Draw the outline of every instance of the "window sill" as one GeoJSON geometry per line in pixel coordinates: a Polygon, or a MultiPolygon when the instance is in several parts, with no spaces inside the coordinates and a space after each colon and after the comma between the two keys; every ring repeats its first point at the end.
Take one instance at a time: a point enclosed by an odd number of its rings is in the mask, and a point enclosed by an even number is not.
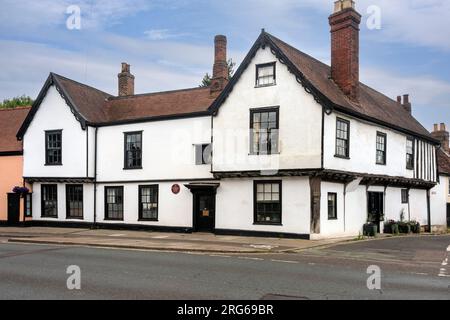
{"type": "Polygon", "coordinates": [[[138,219],[138,222],[159,222],[159,219],[138,219]]]}
{"type": "Polygon", "coordinates": [[[270,226],[283,226],[283,224],[281,223],[277,223],[261,222],[256,222],[252,224],[255,225],[270,226]]]}
{"type": "Polygon", "coordinates": [[[56,216],[41,216],[42,219],[58,219],[58,217],[56,216]]]}
{"type": "Polygon", "coordinates": [[[413,171],[414,169],[415,168],[411,168],[407,167],[406,169],[410,171],[413,171]]]}
{"type": "Polygon", "coordinates": [[[256,84],[255,89],[262,88],[272,87],[278,85],[275,83],[271,84],[263,85],[257,85],[256,84]]]}
{"type": "Polygon", "coordinates": [[[387,164],[385,163],[376,163],[376,165],[383,166],[387,166],[387,164]]]}
{"type": "Polygon", "coordinates": [[[250,153],[247,155],[252,156],[264,156],[281,155],[281,152],[276,152],[272,153],[268,153],[266,154],[258,153],[250,153]]]}
{"type": "Polygon", "coordinates": [[[350,160],[351,158],[346,156],[334,155],[335,159],[336,158],[347,160],[350,160]]]}
{"type": "Polygon", "coordinates": [[[46,164],[48,163],[44,164],[44,166],[52,167],[59,166],[63,166],[63,164],[62,163],[56,164],[46,164]]]}
{"type": "Polygon", "coordinates": [[[123,170],[143,170],[143,167],[133,167],[131,168],[123,168],[123,170]]]}

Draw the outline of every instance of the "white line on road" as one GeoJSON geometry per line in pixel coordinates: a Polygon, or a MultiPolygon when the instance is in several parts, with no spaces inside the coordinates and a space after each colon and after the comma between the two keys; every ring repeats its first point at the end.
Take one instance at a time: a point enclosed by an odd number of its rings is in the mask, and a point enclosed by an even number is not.
{"type": "Polygon", "coordinates": [[[448,245],[447,252],[450,252],[450,246],[449,247],[448,245]]]}
{"type": "Polygon", "coordinates": [[[260,258],[244,257],[238,257],[238,259],[247,260],[260,261],[264,261],[264,259],[260,258]]]}
{"type": "Polygon", "coordinates": [[[450,279],[450,275],[442,274],[437,275],[440,277],[449,277],[450,279]]]}
{"type": "Polygon", "coordinates": [[[424,273],[413,273],[411,274],[420,275],[427,276],[430,274],[424,273]]]}
{"type": "Polygon", "coordinates": [[[274,259],[270,261],[274,262],[285,263],[294,264],[298,264],[300,263],[296,261],[292,261],[278,260],[274,260],[274,259]]]}

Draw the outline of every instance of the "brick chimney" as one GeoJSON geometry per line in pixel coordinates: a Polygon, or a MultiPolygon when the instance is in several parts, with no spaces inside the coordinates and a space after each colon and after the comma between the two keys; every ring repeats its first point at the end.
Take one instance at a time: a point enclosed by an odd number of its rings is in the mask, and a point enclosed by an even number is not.
{"type": "Polygon", "coordinates": [[[226,36],[222,35],[217,35],[215,38],[215,57],[213,69],[213,75],[210,89],[212,94],[218,94],[224,89],[228,82],[228,75],[227,52],[227,40],[226,36]]]}
{"type": "Polygon", "coordinates": [[[355,4],[353,0],[339,0],[335,2],[334,13],[329,17],[329,21],[331,28],[331,77],[344,93],[351,99],[357,101],[359,97],[359,28],[361,21],[361,15],[355,9],[355,4]]]}
{"type": "Polygon", "coordinates": [[[435,124],[434,127],[432,134],[433,137],[441,142],[441,146],[444,151],[448,154],[450,154],[449,137],[449,132],[448,132],[445,124],[441,122],[440,126],[439,124],[435,124]]]}
{"type": "Polygon", "coordinates": [[[406,95],[403,95],[403,101],[402,105],[405,110],[410,114],[412,114],[412,105],[409,99],[409,95],[408,94],[404,94],[406,95]]]}
{"type": "Polygon", "coordinates": [[[134,95],[134,83],[135,77],[130,72],[130,65],[126,63],[122,63],[122,72],[118,74],[118,93],[120,97],[134,95]]]}

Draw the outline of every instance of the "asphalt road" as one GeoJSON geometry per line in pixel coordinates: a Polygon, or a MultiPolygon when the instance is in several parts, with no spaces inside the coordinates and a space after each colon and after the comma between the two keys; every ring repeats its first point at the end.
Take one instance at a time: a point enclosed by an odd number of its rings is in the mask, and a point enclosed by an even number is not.
{"type": "Polygon", "coordinates": [[[190,254],[98,249],[91,248],[21,245],[5,243],[0,238],[0,299],[215,299],[251,300],[270,299],[450,299],[450,268],[442,264],[449,258],[450,236],[442,237],[402,238],[342,245],[330,248],[310,250],[297,254],[233,256],[221,256],[190,254]],[[367,267],[374,264],[382,268],[381,290],[369,290],[366,283],[368,278],[367,267]],[[67,266],[76,265],[81,268],[81,290],[68,290],[66,283],[68,277],[67,266]]]}

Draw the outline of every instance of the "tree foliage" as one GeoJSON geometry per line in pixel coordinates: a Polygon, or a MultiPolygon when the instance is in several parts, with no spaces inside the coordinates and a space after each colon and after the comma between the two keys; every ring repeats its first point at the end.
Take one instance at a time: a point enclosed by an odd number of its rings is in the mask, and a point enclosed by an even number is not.
{"type": "MultiPolygon", "coordinates": [[[[232,76],[233,76],[235,71],[234,69],[236,65],[236,63],[231,59],[230,58],[227,62],[228,70],[228,76],[230,80],[232,76]]],[[[211,85],[212,78],[209,73],[206,73],[202,80],[200,87],[207,87],[211,85]]]]}
{"type": "Polygon", "coordinates": [[[32,98],[28,96],[24,95],[16,97],[9,99],[2,100],[4,101],[0,103],[0,109],[13,109],[19,107],[27,106],[31,106],[34,102],[32,98]]]}

